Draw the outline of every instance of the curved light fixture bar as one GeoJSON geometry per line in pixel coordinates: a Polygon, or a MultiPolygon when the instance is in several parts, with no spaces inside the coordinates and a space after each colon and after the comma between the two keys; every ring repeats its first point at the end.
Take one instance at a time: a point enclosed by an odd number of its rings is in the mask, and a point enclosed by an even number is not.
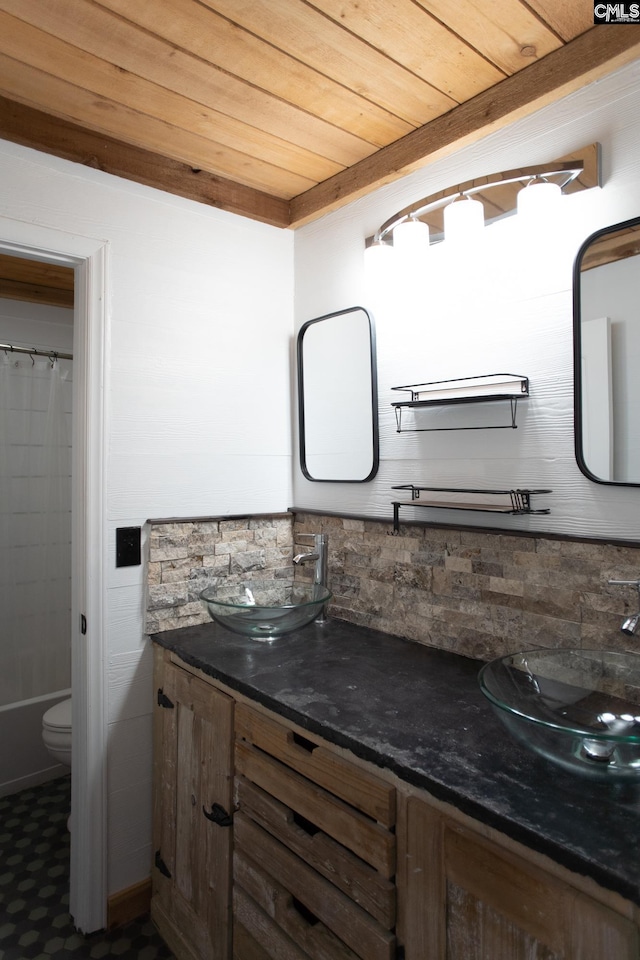
{"type": "Polygon", "coordinates": [[[516,211],[517,193],[532,180],[539,178],[558,184],[564,194],[600,186],[599,144],[595,143],[576,152],[578,156],[564,157],[547,164],[540,164],[496,173],[453,186],[411,204],[395,214],[383,223],[372,238],[368,238],[367,245],[392,242],[392,231],[401,223],[409,219],[419,220],[428,223],[432,237],[441,235],[443,231],[443,208],[456,197],[477,197],[484,202],[488,222],[516,211]]]}

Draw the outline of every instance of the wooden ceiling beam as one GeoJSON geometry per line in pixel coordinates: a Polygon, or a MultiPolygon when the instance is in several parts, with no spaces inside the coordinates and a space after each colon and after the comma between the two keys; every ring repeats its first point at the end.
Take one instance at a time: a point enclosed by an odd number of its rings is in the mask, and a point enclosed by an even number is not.
{"type": "Polygon", "coordinates": [[[74,292],[63,290],[58,287],[47,287],[42,285],[19,282],[0,278],[0,298],[35,303],[43,305],[71,308],[74,306],[74,292]]]}
{"type": "Polygon", "coordinates": [[[567,95],[638,58],[640,54],[640,35],[637,31],[621,29],[618,25],[600,25],[593,28],[530,66],[452,110],[296,197],[291,202],[291,226],[298,227],[346,204],[382,186],[455,152],[567,95]]]}
{"type": "Polygon", "coordinates": [[[0,253],[0,298],[31,302],[62,307],[74,308],[74,269],[72,268],[25,258],[16,257],[0,253]]]}
{"type": "Polygon", "coordinates": [[[0,279],[43,286],[72,292],[74,288],[74,269],[57,264],[4,254],[0,254],[0,279]]]}
{"type": "Polygon", "coordinates": [[[10,141],[170,193],[279,227],[289,226],[289,206],[287,201],[252,188],[192,167],[187,164],[88,130],[82,127],[0,96],[0,137],[10,141]]]}

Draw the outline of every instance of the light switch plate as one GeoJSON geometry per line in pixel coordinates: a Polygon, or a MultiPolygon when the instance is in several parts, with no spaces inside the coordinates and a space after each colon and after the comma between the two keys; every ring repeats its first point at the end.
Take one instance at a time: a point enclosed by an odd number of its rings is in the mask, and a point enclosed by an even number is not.
{"type": "Polygon", "coordinates": [[[120,567],[140,565],[141,561],[141,527],[124,527],[116,529],[116,567],[120,567]]]}

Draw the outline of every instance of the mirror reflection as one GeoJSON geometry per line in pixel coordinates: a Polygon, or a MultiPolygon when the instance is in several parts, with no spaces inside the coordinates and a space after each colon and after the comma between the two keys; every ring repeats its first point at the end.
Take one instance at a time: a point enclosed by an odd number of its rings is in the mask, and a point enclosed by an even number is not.
{"type": "Polygon", "coordinates": [[[300,465],[305,478],[316,481],[364,482],[374,478],[378,468],[378,423],[374,325],[370,315],[363,307],[354,307],[310,320],[299,331],[297,344],[300,465]]]}
{"type": "Polygon", "coordinates": [[[640,486],[640,317],[637,312],[640,301],[640,217],[597,231],[582,246],[577,257],[574,278],[574,357],[576,456],[580,468],[589,478],[598,482],[640,486]]]}

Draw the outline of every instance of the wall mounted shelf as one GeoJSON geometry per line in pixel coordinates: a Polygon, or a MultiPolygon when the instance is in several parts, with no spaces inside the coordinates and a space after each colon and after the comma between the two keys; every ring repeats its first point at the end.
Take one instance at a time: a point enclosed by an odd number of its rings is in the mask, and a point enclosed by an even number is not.
{"type": "Polygon", "coordinates": [[[531,503],[531,496],[552,493],[547,489],[530,490],[526,489],[496,490],[492,489],[456,488],[429,487],[410,484],[392,486],[393,490],[409,491],[411,495],[410,500],[392,502],[394,513],[393,529],[396,534],[399,530],[400,525],[399,512],[401,507],[411,507],[497,513],[505,515],[549,514],[549,508],[533,509],[531,503]],[[455,501],[432,499],[421,499],[421,492],[478,495],[489,498],[500,496],[509,498],[508,502],[474,501],[455,501]]]}
{"type": "Polygon", "coordinates": [[[391,387],[396,391],[403,391],[409,394],[409,398],[391,403],[395,409],[397,432],[432,432],[448,430],[489,429],[516,429],[517,400],[529,397],[529,381],[527,377],[511,374],[491,374],[477,377],[391,387]],[[402,413],[404,409],[418,409],[436,406],[491,402],[509,402],[511,415],[509,423],[477,426],[443,427],[402,427],[402,413]]]}

